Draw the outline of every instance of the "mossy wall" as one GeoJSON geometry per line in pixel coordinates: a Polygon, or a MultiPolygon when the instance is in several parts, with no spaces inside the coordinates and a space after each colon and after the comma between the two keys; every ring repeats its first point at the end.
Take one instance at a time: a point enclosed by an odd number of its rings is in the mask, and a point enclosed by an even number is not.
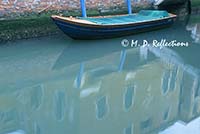
{"type": "Polygon", "coordinates": [[[35,37],[49,35],[57,33],[56,31],[56,27],[51,21],[49,17],[38,17],[37,19],[33,18],[22,19],[10,20],[4,20],[0,21],[0,42],[3,41],[13,40],[20,39],[24,38],[22,39],[33,37],[31,38],[35,37]]]}
{"type": "MultiPolygon", "coordinates": [[[[43,11],[58,11],[62,10],[71,11],[76,11],[80,10],[80,0],[1,0],[0,3],[0,17],[7,17],[15,15],[21,16],[19,15],[26,15],[27,11],[29,13],[39,13],[43,11]]],[[[86,5],[87,9],[95,9],[99,11],[109,10],[115,8],[122,8],[126,7],[126,0],[86,0],[86,5]]],[[[152,3],[152,0],[132,0],[132,3],[134,7],[148,5],[152,3]]]]}

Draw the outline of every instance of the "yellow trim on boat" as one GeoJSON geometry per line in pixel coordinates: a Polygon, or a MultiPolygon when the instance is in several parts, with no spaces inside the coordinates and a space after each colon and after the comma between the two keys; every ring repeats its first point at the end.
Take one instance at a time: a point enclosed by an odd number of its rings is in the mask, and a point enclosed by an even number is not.
{"type": "Polygon", "coordinates": [[[77,22],[78,23],[91,24],[96,25],[96,23],[90,21],[79,19],[72,17],[65,17],[54,15],[53,14],[52,18],[56,18],[68,21],[77,22]]]}

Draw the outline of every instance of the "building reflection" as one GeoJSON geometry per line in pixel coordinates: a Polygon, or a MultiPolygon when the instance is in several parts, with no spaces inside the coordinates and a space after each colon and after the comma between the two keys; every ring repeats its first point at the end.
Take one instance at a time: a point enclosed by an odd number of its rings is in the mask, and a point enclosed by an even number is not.
{"type": "Polygon", "coordinates": [[[198,20],[200,19],[199,17],[191,16],[190,17],[190,18],[186,27],[186,30],[191,32],[191,37],[194,41],[196,43],[200,43],[200,24],[198,20]]]}
{"type": "Polygon", "coordinates": [[[67,133],[80,134],[103,133],[130,134],[134,133],[139,134],[160,132],[160,128],[164,129],[178,120],[188,122],[200,115],[200,88],[199,69],[183,63],[180,57],[175,52],[170,49],[144,48],[141,47],[118,51],[107,54],[101,57],[87,60],[83,62],[74,63],[70,65],[56,70],[67,70],[65,77],[58,76],[56,79],[49,79],[38,83],[28,87],[26,86],[12,92],[1,94],[0,113],[0,129],[2,133],[19,129],[23,130],[27,133],[34,134],[42,134],[67,133]]]}
{"type": "MultiPolygon", "coordinates": [[[[0,80],[1,87],[0,92],[0,133],[4,134],[10,132],[17,130],[21,134],[54,134],[56,133],[63,134],[67,133],[74,134],[142,134],[157,133],[165,129],[180,119],[186,123],[200,116],[200,71],[198,67],[187,63],[177,51],[167,48],[159,49],[151,47],[139,47],[124,49],[119,45],[120,39],[103,41],[95,45],[91,42],[75,42],[76,46],[68,46],[47,48],[40,46],[37,50],[33,49],[26,54],[19,52],[21,55],[10,57],[1,57],[0,70],[1,77],[0,80]],[[102,44],[107,47],[102,47],[102,44]]],[[[189,36],[190,32],[184,30],[186,25],[180,26],[181,27],[165,29],[165,33],[161,30],[156,33],[150,32],[155,37],[149,36],[149,33],[140,35],[135,35],[134,38],[140,40],[145,39],[149,40],[156,39],[160,40],[164,37],[169,40],[177,39],[183,41],[191,41],[189,36]],[[162,36],[157,35],[162,34],[162,36]]],[[[193,49],[189,48],[184,53],[193,53],[193,49]]],[[[58,42],[53,42],[52,47],[58,42]]],[[[179,25],[183,23],[178,23],[174,25],[179,25]]],[[[14,48],[15,51],[19,49],[14,48]]]]}
{"type": "Polygon", "coordinates": [[[191,31],[191,37],[194,39],[195,43],[200,43],[200,23],[197,23],[189,25],[187,27],[188,32],[189,31],[191,31]]]}

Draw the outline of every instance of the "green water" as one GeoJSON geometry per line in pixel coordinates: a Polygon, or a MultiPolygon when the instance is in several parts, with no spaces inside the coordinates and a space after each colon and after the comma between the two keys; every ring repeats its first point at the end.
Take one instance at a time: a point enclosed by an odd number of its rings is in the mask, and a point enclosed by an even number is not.
{"type": "MultiPolygon", "coordinates": [[[[34,39],[11,42],[0,45],[0,134],[4,134],[15,131],[21,134],[140,134],[161,133],[176,122],[180,120],[187,123],[200,116],[200,63],[199,59],[200,55],[200,20],[199,16],[184,17],[169,28],[116,39],[89,41],[76,41],[69,38],[62,34],[61,35],[34,39]],[[137,45],[132,47],[130,45],[131,40],[136,41],[140,44],[145,40],[149,42],[156,40],[160,41],[163,39],[167,41],[188,42],[189,47],[159,48],[151,46],[142,47],[137,45]],[[121,43],[124,38],[130,42],[128,47],[122,47],[121,43]]],[[[191,130],[192,134],[196,133],[191,130]]]]}

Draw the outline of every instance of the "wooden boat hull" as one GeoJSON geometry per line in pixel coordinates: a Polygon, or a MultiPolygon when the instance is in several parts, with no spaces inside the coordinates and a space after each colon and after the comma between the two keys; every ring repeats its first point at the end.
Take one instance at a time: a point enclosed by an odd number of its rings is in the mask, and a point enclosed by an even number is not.
{"type": "Polygon", "coordinates": [[[174,20],[176,17],[177,16],[173,15],[172,16],[162,19],[137,23],[133,23],[120,25],[94,25],[82,23],[78,23],[73,21],[61,19],[61,18],[54,16],[52,16],[52,18],[56,25],[67,35],[74,39],[86,40],[97,39],[101,39],[118,37],[144,32],[162,28],[167,27],[173,24],[174,20]]]}

